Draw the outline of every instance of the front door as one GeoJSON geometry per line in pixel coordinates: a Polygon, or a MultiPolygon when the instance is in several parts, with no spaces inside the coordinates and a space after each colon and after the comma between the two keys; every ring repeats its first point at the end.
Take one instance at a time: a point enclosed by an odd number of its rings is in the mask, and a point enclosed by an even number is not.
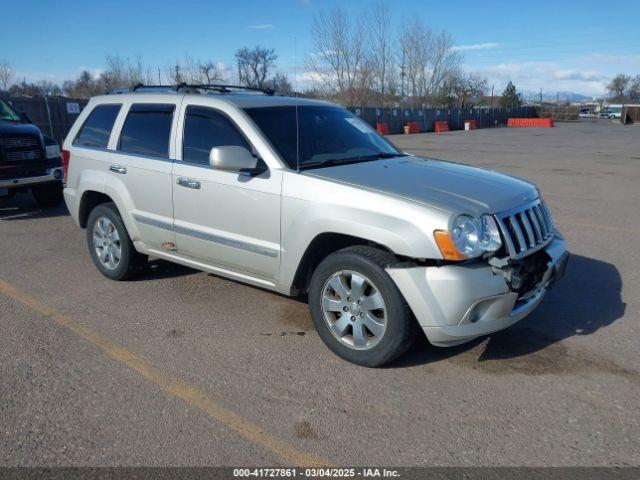
{"type": "Polygon", "coordinates": [[[271,170],[257,176],[236,172],[216,170],[209,166],[209,153],[212,147],[225,146],[241,146],[253,150],[247,139],[227,115],[213,108],[191,105],[186,105],[183,116],[182,161],[176,161],[173,166],[173,187],[174,229],[179,254],[238,272],[270,279],[277,278],[280,252],[280,210],[281,170],[271,170]]]}

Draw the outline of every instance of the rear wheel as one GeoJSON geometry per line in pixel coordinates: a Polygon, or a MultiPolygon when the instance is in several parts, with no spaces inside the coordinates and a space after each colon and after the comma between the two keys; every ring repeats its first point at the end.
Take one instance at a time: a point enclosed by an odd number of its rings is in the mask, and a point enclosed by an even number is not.
{"type": "Polygon", "coordinates": [[[32,186],[32,193],[36,201],[41,208],[52,208],[60,205],[63,199],[63,184],[60,182],[53,182],[32,186]]]}
{"type": "Polygon", "coordinates": [[[86,232],[88,246],[92,260],[100,272],[105,276],[114,280],[125,280],[136,276],[143,270],[148,257],[136,251],[114,203],[105,203],[94,208],[89,215],[86,232]]]}
{"type": "Polygon", "coordinates": [[[309,306],[316,329],[324,342],[337,355],[353,363],[370,367],[376,367],[389,363],[407,350],[416,337],[415,324],[410,309],[393,281],[384,269],[396,259],[390,253],[370,247],[356,246],[335,252],[322,261],[313,274],[309,291],[309,306]]]}

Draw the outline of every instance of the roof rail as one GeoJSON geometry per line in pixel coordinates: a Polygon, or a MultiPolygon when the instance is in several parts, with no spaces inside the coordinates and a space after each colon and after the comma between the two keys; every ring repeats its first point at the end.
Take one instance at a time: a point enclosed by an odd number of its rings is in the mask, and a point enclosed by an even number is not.
{"type": "Polygon", "coordinates": [[[235,85],[219,84],[188,84],[184,82],[176,85],[145,85],[142,83],[137,84],[131,88],[119,88],[108,93],[113,94],[118,94],[136,92],[140,91],[155,90],[173,91],[177,92],[181,90],[209,90],[216,91],[220,93],[229,93],[235,90],[245,90],[259,92],[272,96],[276,93],[274,89],[268,88],[261,88],[235,85]]]}
{"type": "Polygon", "coordinates": [[[177,86],[175,90],[179,90],[183,88],[189,88],[207,90],[212,90],[217,91],[220,93],[229,93],[234,90],[244,90],[260,92],[270,96],[272,96],[276,93],[274,89],[269,88],[265,88],[242,86],[237,85],[221,84],[190,84],[182,83],[177,86]]]}
{"type": "Polygon", "coordinates": [[[107,94],[118,94],[129,93],[138,91],[143,90],[156,90],[154,89],[169,91],[175,91],[177,87],[172,85],[144,85],[143,83],[139,83],[130,88],[125,87],[112,90],[107,94]]]}

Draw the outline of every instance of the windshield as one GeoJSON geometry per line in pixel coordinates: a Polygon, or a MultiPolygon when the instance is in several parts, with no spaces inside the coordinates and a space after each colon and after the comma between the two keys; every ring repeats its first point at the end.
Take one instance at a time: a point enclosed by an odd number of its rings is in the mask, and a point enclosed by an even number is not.
{"type": "Polygon", "coordinates": [[[364,122],[346,110],[337,107],[323,106],[297,106],[298,125],[296,121],[296,106],[280,106],[273,107],[249,108],[245,110],[262,131],[281,156],[292,169],[297,169],[297,148],[299,148],[299,165],[300,169],[370,160],[404,155],[364,122]]]}
{"type": "Polygon", "coordinates": [[[20,117],[4,100],[0,99],[0,119],[4,120],[13,121],[21,121],[20,117]]]}

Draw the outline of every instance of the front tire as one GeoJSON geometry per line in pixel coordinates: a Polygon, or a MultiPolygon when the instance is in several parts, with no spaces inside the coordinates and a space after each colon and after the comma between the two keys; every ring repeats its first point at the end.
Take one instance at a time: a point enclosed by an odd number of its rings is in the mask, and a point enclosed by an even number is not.
{"type": "Polygon", "coordinates": [[[313,274],[309,290],[309,305],[314,325],[325,344],[336,354],[349,362],[368,367],[378,367],[387,364],[402,354],[411,346],[416,336],[415,323],[409,307],[385,268],[396,260],[392,254],[372,247],[356,246],[343,249],[330,255],[322,261],[313,274]]]}
{"type": "Polygon", "coordinates": [[[86,233],[87,243],[92,260],[100,272],[108,278],[119,281],[129,279],[141,273],[147,261],[147,256],[143,255],[136,251],[116,206],[112,202],[99,205],[92,210],[88,217],[86,233]]]}
{"type": "Polygon", "coordinates": [[[36,201],[41,208],[54,208],[61,204],[63,200],[63,186],[62,182],[52,182],[32,187],[32,193],[36,201]]]}

